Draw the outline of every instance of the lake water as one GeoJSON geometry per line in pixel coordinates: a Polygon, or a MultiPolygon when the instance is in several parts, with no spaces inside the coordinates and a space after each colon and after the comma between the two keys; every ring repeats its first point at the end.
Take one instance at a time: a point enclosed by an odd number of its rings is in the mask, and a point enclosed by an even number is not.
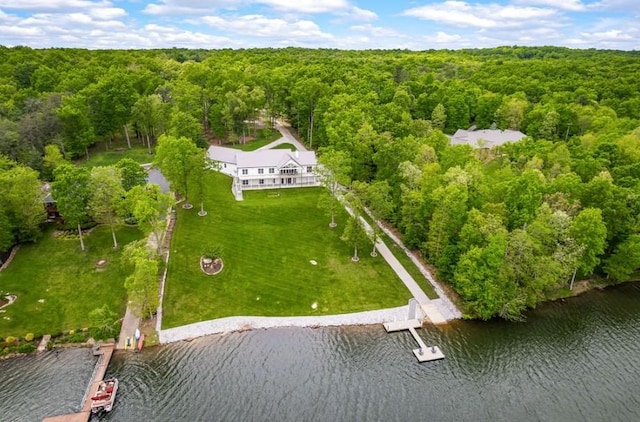
{"type": "MultiPolygon", "coordinates": [[[[547,304],[530,313],[525,323],[459,321],[441,328],[429,327],[417,331],[428,345],[437,343],[446,355],[446,360],[420,364],[410,351],[417,346],[408,332],[387,334],[381,326],[310,329],[268,329],[210,337],[145,350],[138,354],[116,353],[107,372],[121,380],[115,409],[100,420],[121,421],[636,421],[640,420],[640,283],[631,283],[602,291],[596,291],[562,302],[547,304]]],[[[70,349],[0,362],[0,421],[39,421],[42,417],[77,411],[95,362],[89,349],[70,349]]]]}

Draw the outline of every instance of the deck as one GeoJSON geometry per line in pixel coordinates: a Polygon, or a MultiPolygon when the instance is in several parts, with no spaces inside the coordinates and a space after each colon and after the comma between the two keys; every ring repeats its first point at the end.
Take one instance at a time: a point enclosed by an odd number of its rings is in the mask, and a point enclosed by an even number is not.
{"type": "Polygon", "coordinates": [[[418,348],[412,350],[419,362],[424,362],[444,359],[445,356],[437,346],[427,346],[417,332],[415,328],[420,328],[422,325],[421,321],[416,319],[409,319],[405,320],[384,323],[383,326],[387,332],[396,332],[406,330],[410,332],[418,344],[418,348]]]}

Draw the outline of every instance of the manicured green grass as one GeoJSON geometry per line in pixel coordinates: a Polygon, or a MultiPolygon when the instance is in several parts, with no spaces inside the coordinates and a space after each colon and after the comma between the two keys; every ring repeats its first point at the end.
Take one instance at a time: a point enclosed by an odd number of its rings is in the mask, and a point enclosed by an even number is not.
{"type": "Polygon", "coordinates": [[[244,192],[244,201],[236,202],[230,191],[231,180],[222,174],[210,173],[207,177],[208,192],[204,208],[210,213],[204,217],[197,217],[197,207],[191,210],[178,209],[178,218],[172,241],[168,275],[164,298],[163,328],[168,328],[199,321],[235,315],[287,316],[340,314],[406,305],[411,294],[381,257],[373,258],[369,256],[369,245],[362,249],[360,263],[351,262],[352,248],[340,240],[346,217],[344,211],[337,216],[338,228],[332,230],[328,227],[329,219],[317,207],[320,188],[282,189],[276,197],[273,190],[244,192]],[[199,264],[201,252],[209,244],[220,244],[223,248],[224,269],[219,275],[207,276],[201,270],[199,264]],[[316,260],[318,265],[311,265],[310,260],[316,260]],[[317,302],[317,309],[312,309],[313,302],[317,302]]]}
{"type": "Polygon", "coordinates": [[[7,311],[0,314],[0,336],[5,337],[9,335],[22,337],[30,332],[37,335],[48,334],[57,334],[67,330],[89,327],[88,314],[94,309],[107,304],[112,311],[124,315],[126,295],[123,281],[131,270],[121,265],[120,257],[123,244],[143,237],[139,229],[123,227],[116,232],[120,249],[113,250],[110,228],[106,227],[97,227],[85,237],[86,252],[80,251],[79,239],[67,239],[54,237],[52,230],[45,232],[43,238],[34,244],[23,244],[8,267],[0,273],[0,290],[17,295],[18,299],[11,305],[3,309],[7,311]],[[103,270],[97,270],[95,264],[100,258],[108,261],[103,270]]]}
{"type": "Polygon", "coordinates": [[[288,149],[294,151],[298,150],[297,149],[295,145],[288,143],[282,143],[284,144],[280,144],[273,147],[270,149],[288,149]]]}
{"type": "Polygon", "coordinates": [[[263,129],[257,130],[257,138],[244,144],[237,143],[234,145],[230,144],[224,145],[227,147],[233,148],[245,151],[253,151],[266,145],[282,137],[279,131],[275,130],[263,129]]]}
{"type": "MultiPolygon", "coordinates": [[[[427,296],[429,299],[437,299],[439,297],[434,288],[413,262],[393,240],[382,231],[380,238],[387,246],[396,258],[412,277],[427,296]]],[[[373,225],[373,221],[368,215],[364,215],[365,220],[371,225],[373,225]]]]}
{"type": "Polygon", "coordinates": [[[84,157],[78,160],[77,165],[85,167],[106,166],[113,165],[123,158],[130,158],[141,164],[153,162],[153,156],[148,153],[147,147],[141,145],[139,141],[132,139],[132,147],[130,150],[125,143],[119,142],[114,142],[107,148],[107,143],[101,143],[97,145],[89,151],[89,161],[84,157]]]}

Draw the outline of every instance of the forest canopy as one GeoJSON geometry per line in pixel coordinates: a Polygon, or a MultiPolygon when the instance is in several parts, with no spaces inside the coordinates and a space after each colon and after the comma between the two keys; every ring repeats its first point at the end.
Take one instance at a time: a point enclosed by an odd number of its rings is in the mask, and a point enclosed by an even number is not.
{"type": "MultiPolygon", "coordinates": [[[[633,277],[640,264],[639,220],[640,204],[640,52],[577,50],[554,47],[509,47],[447,51],[351,51],[320,49],[185,50],[108,50],[0,48],[0,190],[6,199],[12,190],[13,173],[20,174],[21,183],[32,183],[36,171],[42,179],[51,179],[49,164],[58,150],[69,161],[85,155],[95,143],[132,134],[152,149],[160,136],[187,137],[203,147],[213,140],[237,142],[256,129],[250,123],[261,117],[270,126],[279,118],[288,121],[308,145],[321,151],[342,151],[349,157],[350,180],[357,184],[367,206],[385,210],[383,217],[402,233],[404,242],[436,266],[439,279],[450,283],[465,301],[467,316],[486,319],[496,316],[514,319],[559,288],[567,287],[576,279],[595,276],[621,281],[633,277]],[[450,144],[447,134],[473,126],[479,129],[514,129],[527,135],[524,140],[488,149],[450,144]]],[[[18,222],[17,201],[2,203],[0,225],[10,227],[14,242],[34,239],[32,220],[18,222]]]]}

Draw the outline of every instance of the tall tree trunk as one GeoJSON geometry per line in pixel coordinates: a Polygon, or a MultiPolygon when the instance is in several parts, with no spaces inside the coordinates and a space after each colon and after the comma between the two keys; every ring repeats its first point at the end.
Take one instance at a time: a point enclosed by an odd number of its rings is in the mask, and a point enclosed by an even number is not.
{"type": "Polygon", "coordinates": [[[576,274],[577,272],[577,268],[576,268],[573,273],[570,285],[570,290],[572,290],[575,279],[576,274]]]}
{"type": "Polygon", "coordinates": [[[85,151],[86,159],[89,160],[89,153],[88,148],[89,147],[85,146],[85,151]]]}
{"type": "Polygon", "coordinates": [[[80,242],[81,246],[81,250],[84,251],[85,251],[85,246],[83,240],[81,227],[79,222],[78,224],[78,229],[80,242]]]}
{"type": "Polygon", "coordinates": [[[313,133],[314,117],[314,113],[312,110],[311,115],[310,122],[309,141],[309,145],[310,149],[312,149],[313,133]]]}
{"type": "Polygon", "coordinates": [[[150,142],[150,138],[148,133],[146,136],[147,139],[148,153],[150,155],[152,154],[150,142]]]}
{"type": "Polygon", "coordinates": [[[356,244],[354,247],[354,254],[353,261],[357,261],[359,260],[358,255],[358,249],[356,244]]]}
{"type": "Polygon", "coordinates": [[[127,143],[128,147],[128,149],[131,149],[130,137],[129,136],[128,131],[126,123],[123,127],[124,127],[124,130],[127,143]]]}

